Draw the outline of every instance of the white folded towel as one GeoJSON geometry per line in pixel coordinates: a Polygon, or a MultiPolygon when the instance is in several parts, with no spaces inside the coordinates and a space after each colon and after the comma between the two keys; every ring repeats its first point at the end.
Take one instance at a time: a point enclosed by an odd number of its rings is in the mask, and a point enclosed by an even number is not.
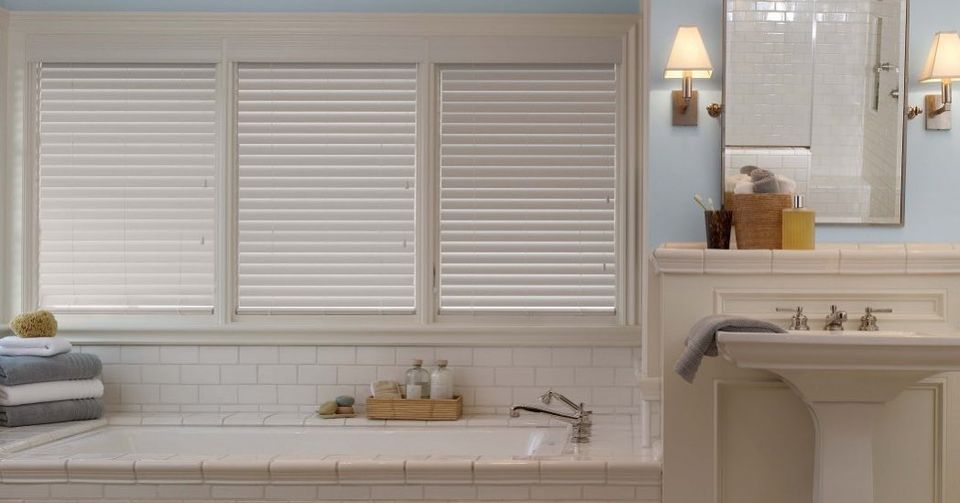
{"type": "Polygon", "coordinates": [[[92,398],[99,398],[103,396],[104,389],[101,380],[96,379],[57,381],[9,386],[0,385],[0,406],[10,406],[53,401],[92,398]]]}
{"type": "Polygon", "coordinates": [[[754,186],[753,182],[747,181],[742,182],[737,182],[734,188],[734,194],[750,194],[754,193],[754,186]]]}
{"type": "Polygon", "coordinates": [[[63,353],[67,353],[71,351],[72,347],[71,343],[65,339],[58,337],[47,337],[23,338],[16,336],[7,336],[0,339],[0,356],[52,356],[63,353]]]}

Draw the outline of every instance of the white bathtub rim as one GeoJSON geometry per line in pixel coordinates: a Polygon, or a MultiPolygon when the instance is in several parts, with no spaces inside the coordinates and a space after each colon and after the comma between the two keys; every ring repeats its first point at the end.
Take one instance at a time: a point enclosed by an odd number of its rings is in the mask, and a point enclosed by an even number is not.
{"type": "MultiPolygon", "coordinates": [[[[659,448],[615,456],[590,457],[589,445],[580,453],[532,459],[448,456],[423,459],[378,459],[374,456],[340,459],[319,455],[315,457],[301,455],[192,457],[180,456],[164,459],[137,458],[129,455],[111,459],[86,459],[10,457],[27,449],[100,428],[115,421],[100,420],[71,425],[53,432],[20,441],[15,452],[6,444],[7,452],[0,452],[0,484],[64,483],[155,484],[348,485],[542,484],[546,485],[569,484],[660,485],[661,467],[659,448]]],[[[489,419],[474,421],[475,426],[489,426],[489,419]]],[[[525,426],[543,426],[543,421],[536,421],[525,426]]]]}

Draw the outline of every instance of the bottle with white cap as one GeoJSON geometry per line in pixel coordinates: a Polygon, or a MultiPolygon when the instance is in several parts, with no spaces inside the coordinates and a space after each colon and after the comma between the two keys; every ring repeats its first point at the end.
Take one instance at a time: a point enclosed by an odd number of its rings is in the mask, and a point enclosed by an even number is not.
{"type": "Polygon", "coordinates": [[[436,361],[437,367],[431,372],[430,387],[430,399],[453,399],[454,377],[453,372],[447,368],[448,360],[441,359],[436,361]]]}

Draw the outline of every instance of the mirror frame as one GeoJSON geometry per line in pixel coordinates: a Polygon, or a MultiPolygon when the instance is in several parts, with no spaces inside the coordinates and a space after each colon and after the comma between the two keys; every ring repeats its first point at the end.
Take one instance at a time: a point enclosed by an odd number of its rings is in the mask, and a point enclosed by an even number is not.
{"type": "MultiPolygon", "coordinates": [[[[910,82],[910,26],[911,0],[901,0],[904,4],[903,61],[901,75],[901,96],[903,97],[901,115],[901,140],[899,218],[899,222],[879,223],[864,222],[858,223],[824,222],[816,222],[815,226],[858,227],[902,228],[906,225],[906,173],[908,140],[907,133],[910,119],[908,119],[910,82]]],[[[722,4],[721,15],[722,30],[721,35],[721,98],[720,103],[725,106],[726,102],[727,62],[727,9],[728,3],[736,0],[720,0],[722,4]]],[[[724,164],[724,151],[726,147],[726,110],[723,108],[720,118],[720,194],[722,199],[726,188],[725,184],[726,168],[724,164]]]]}

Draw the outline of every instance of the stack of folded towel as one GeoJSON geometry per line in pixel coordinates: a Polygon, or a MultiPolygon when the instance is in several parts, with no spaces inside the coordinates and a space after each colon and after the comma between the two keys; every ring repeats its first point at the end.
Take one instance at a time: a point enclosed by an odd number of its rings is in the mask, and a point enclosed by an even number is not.
{"type": "Polygon", "coordinates": [[[43,337],[23,338],[15,336],[0,338],[0,426],[8,427],[69,421],[96,419],[102,415],[103,384],[99,378],[102,366],[98,357],[92,354],[70,353],[72,348],[69,341],[55,337],[43,337]]]}
{"type": "Polygon", "coordinates": [[[769,193],[791,194],[796,192],[797,184],[795,180],[755,166],[745,166],[740,169],[740,174],[726,177],[725,182],[725,192],[740,194],[769,193]]]}

